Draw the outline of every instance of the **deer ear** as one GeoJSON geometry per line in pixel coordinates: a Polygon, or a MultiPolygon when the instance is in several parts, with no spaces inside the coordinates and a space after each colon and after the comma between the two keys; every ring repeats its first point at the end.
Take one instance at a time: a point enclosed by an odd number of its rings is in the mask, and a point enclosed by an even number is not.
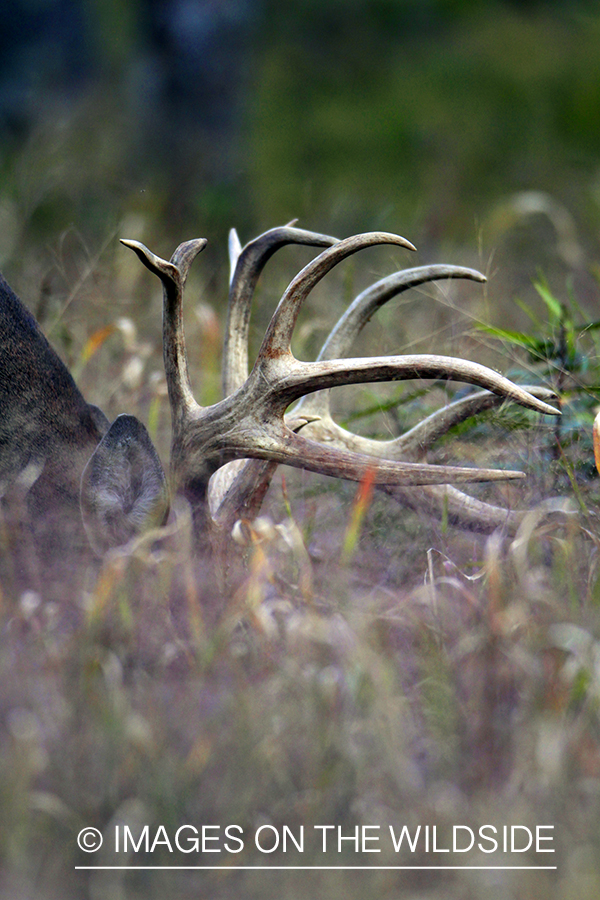
{"type": "Polygon", "coordinates": [[[82,476],[80,500],[83,523],[92,548],[100,555],[111,549],[122,545],[144,530],[163,524],[167,518],[169,507],[167,481],[159,458],[146,429],[138,419],[129,415],[120,415],[109,428],[88,462],[82,476]]]}
{"type": "Polygon", "coordinates": [[[98,429],[101,435],[104,436],[110,428],[110,423],[106,416],[100,408],[91,404],[88,404],[88,409],[91,416],[92,420],[98,429]]]}

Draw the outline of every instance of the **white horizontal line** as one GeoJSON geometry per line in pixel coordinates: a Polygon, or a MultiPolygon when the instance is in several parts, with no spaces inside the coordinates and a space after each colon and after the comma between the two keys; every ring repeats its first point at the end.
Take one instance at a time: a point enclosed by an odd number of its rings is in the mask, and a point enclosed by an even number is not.
{"type": "Polygon", "coordinates": [[[107,865],[89,866],[75,866],[75,870],[217,870],[226,871],[249,870],[360,870],[365,871],[388,870],[557,870],[557,865],[516,865],[512,866],[476,865],[425,865],[385,866],[367,865],[363,866],[357,865],[340,866],[332,865],[290,865],[286,866],[272,865],[244,865],[228,866],[224,865],[202,866],[185,865],[163,866],[144,865],[132,866],[128,865],[116,866],[107,865]]]}

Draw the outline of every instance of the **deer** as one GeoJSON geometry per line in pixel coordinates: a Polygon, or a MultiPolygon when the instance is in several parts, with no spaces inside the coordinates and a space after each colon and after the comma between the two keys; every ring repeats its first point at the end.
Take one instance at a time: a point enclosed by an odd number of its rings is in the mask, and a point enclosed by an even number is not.
{"type": "Polygon", "coordinates": [[[165,522],[168,506],[168,487],[162,464],[143,424],[135,416],[121,415],[111,424],[99,408],[86,402],[67,368],[47,340],[33,316],[0,275],[0,545],[5,556],[13,551],[17,561],[11,576],[21,588],[42,583],[44,562],[53,561],[63,579],[71,579],[70,562],[90,545],[99,555],[111,547],[122,545],[142,529],[165,522]],[[102,502],[102,529],[95,528],[97,503],[102,502]],[[108,488],[103,473],[108,466],[113,480],[108,488]]]}
{"type": "Polygon", "coordinates": [[[522,471],[428,464],[423,457],[437,439],[465,419],[510,400],[544,415],[560,415],[551,390],[537,386],[520,386],[486,366],[460,358],[424,354],[355,358],[348,356],[359,333],[379,308],[407,289],[438,280],[460,278],[482,283],[486,277],[474,269],[449,265],[431,265],[398,270],[359,294],[333,327],[315,361],[300,361],[292,352],[291,339],[301,307],[315,286],[339,263],[365,248],[387,245],[410,251],[416,249],[405,237],[385,232],[368,232],[341,239],[299,228],[295,222],[266,231],[242,246],[234,228],[229,237],[230,281],[222,366],[223,399],[205,408],[198,404],[191,388],[183,323],[184,289],[192,263],[208,242],[203,238],[182,242],[167,261],[136,240],[121,240],[163,283],[163,356],[172,426],[170,464],[168,478],[145,427],[136,417],[122,413],[111,424],[101,410],[85,401],[69,371],[44,336],[35,319],[0,275],[0,496],[5,509],[16,500],[27,513],[33,543],[57,554],[66,534],[74,547],[87,542],[99,557],[167,521],[173,496],[183,496],[191,508],[194,538],[199,551],[228,536],[237,520],[257,516],[276,468],[282,463],[324,475],[359,482],[368,474],[375,484],[405,504],[435,513],[446,503],[451,515],[467,526],[491,530],[501,524],[511,527],[520,514],[471,498],[453,485],[523,478],[522,471]],[[329,395],[332,387],[406,379],[441,379],[467,383],[482,389],[448,404],[399,437],[386,441],[365,438],[340,427],[331,416],[329,395]],[[249,361],[250,311],[257,283],[266,263],[281,248],[292,243],[320,249],[317,255],[290,281],[273,314],[252,367],[249,361]]]}

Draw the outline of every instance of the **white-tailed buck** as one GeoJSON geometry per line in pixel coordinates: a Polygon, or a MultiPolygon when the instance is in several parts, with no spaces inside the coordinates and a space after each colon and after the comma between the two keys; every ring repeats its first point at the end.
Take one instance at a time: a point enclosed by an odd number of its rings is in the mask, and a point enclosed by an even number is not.
{"type": "Polygon", "coordinates": [[[168,490],[161,463],[144,426],[134,416],[120,415],[111,426],[101,410],[86,403],[69,372],[42,333],[35,320],[0,275],[0,498],[2,502],[1,550],[4,556],[14,551],[16,571],[13,578],[20,585],[42,582],[45,563],[51,562],[64,578],[69,578],[69,565],[86,543],[82,521],[95,551],[100,552],[126,542],[143,527],[164,522],[168,509],[168,490]]]}
{"type": "MultiPolygon", "coordinates": [[[[428,465],[421,460],[428,447],[454,424],[508,399],[548,415],[559,412],[544,401],[554,395],[543,388],[522,388],[487,367],[461,359],[426,354],[345,359],[357,335],[379,307],[406,289],[437,279],[458,278],[485,281],[476,270],[437,265],[397,271],[358,296],[333,328],[316,361],[302,362],[292,354],[290,343],[299,310],[313,287],[339,262],[362,249],[383,243],[414,250],[406,239],[388,233],[367,233],[340,240],[287,225],[264,233],[242,248],[234,230],[230,237],[231,278],[223,364],[223,401],[203,408],[194,399],[189,381],[182,318],[183,292],[189,268],[207,241],[194,240],[181,244],[167,262],[136,241],[124,241],[163,284],[163,352],[172,421],[170,491],[183,494],[192,506],[196,539],[201,546],[217,531],[228,533],[238,517],[256,515],[276,465],[282,463],[357,482],[370,470],[375,481],[407,503],[432,509],[443,498],[452,516],[486,528],[511,520],[508,513],[440,485],[522,477],[521,472],[428,465]],[[445,379],[471,383],[485,389],[448,405],[396,440],[376,441],[357,436],[334,423],[329,412],[328,389],[340,385],[416,378],[445,379]],[[274,313],[251,371],[248,359],[250,307],[259,274],[277,249],[292,243],[324,248],[289,284],[274,313]],[[417,485],[432,486],[412,494],[408,488],[417,485]]],[[[60,552],[66,534],[76,544],[84,529],[93,548],[99,553],[123,544],[142,529],[165,522],[169,505],[166,477],[144,426],[131,415],[120,416],[110,425],[103,414],[84,400],[67,370],[47,341],[33,318],[2,278],[0,282],[0,482],[5,508],[14,500],[27,509],[34,543],[46,553],[60,552]]]]}

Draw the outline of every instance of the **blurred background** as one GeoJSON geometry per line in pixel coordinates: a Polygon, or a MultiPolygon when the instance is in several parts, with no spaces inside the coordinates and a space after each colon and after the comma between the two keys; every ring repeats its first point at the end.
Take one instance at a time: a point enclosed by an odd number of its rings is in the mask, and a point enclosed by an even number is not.
{"type": "MultiPolygon", "coordinates": [[[[599,320],[598,277],[600,208],[600,4],[585,0],[200,0],[7,0],[0,30],[0,269],[32,309],[78,379],[87,397],[112,415],[145,401],[115,387],[107,399],[105,372],[115,354],[125,348],[140,379],[160,381],[160,287],[118,243],[119,236],[141,240],[166,258],[183,239],[209,237],[209,247],[193,270],[191,292],[202,301],[186,324],[189,339],[203,343],[192,362],[204,377],[192,373],[203,403],[219,399],[218,357],[227,286],[227,231],[235,225],[243,243],[261,231],[297,218],[303,227],[340,236],[375,229],[402,233],[418,246],[411,263],[443,262],[476,266],[489,277],[484,291],[455,284],[429,293],[435,302],[403,304],[403,315],[382,312],[369,330],[373,341],[360,352],[431,351],[461,353],[508,371],[511,363],[496,340],[474,334],[473,323],[522,331],[542,330],[549,311],[532,283],[541,276],[557,299],[575,302],[579,325],[599,320]],[[117,330],[124,340],[106,339],[117,330]]],[[[285,270],[259,302],[253,336],[258,340],[277,297],[307,253],[284,251],[285,270]]],[[[352,293],[365,286],[352,260],[341,283],[329,282],[327,315],[340,314],[352,293]]],[[[304,353],[318,352],[322,294],[300,322],[304,353]]],[[[368,253],[371,282],[407,261],[387,251],[368,253]]]]}
{"type": "Polygon", "coordinates": [[[299,217],[304,226],[341,234],[378,227],[406,234],[429,256],[443,243],[496,244],[505,234],[511,214],[509,199],[519,191],[548,193],[585,246],[596,250],[600,207],[600,56],[600,9],[597,2],[575,0],[222,0],[7,0],[0,32],[0,265],[18,267],[19,247],[28,242],[43,244],[74,225],[92,241],[102,242],[127,217],[137,216],[166,241],[197,233],[220,241],[232,225],[251,233],[299,217]]]}
{"type": "MultiPolygon", "coordinates": [[[[420,262],[474,263],[491,277],[491,308],[500,310],[520,292],[540,305],[530,283],[541,271],[559,294],[569,277],[590,321],[597,318],[596,272],[600,215],[600,5],[589,0],[223,0],[10,0],[4,4],[0,37],[0,268],[43,321],[48,297],[61,295],[61,311],[102,264],[113,282],[112,302],[136,292],[131,277],[120,284],[111,267],[124,256],[116,237],[138,238],[166,257],[185,238],[205,235],[212,244],[202,263],[207,291],[226,294],[226,258],[226,234],[235,225],[244,241],[263,230],[299,217],[301,226],[338,235],[376,229],[400,232],[418,245],[420,262]]],[[[523,326],[523,315],[512,305],[502,325],[523,326]]],[[[74,365],[65,327],[62,348],[74,365]]]]}

